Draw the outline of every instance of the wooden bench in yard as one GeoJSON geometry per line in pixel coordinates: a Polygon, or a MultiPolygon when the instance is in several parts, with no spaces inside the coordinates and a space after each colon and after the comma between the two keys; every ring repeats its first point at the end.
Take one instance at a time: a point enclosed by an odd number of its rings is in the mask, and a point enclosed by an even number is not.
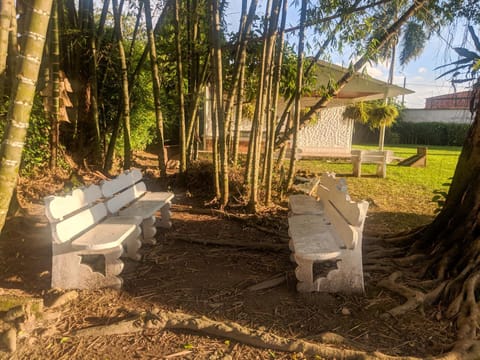
{"type": "Polygon", "coordinates": [[[295,273],[298,281],[297,290],[301,292],[321,291],[322,292],[364,293],[364,288],[362,258],[362,235],[364,223],[369,203],[365,201],[353,202],[348,195],[345,180],[335,178],[335,174],[324,174],[317,189],[317,198],[303,194],[290,196],[289,201],[290,212],[288,217],[290,241],[289,245],[292,252],[292,259],[298,264],[295,273]],[[323,270],[321,274],[316,270],[323,270]]]}
{"type": "Polygon", "coordinates": [[[66,196],[49,196],[45,198],[45,212],[51,226],[52,238],[52,287],[67,289],[88,289],[106,287],[121,288],[122,280],[119,276],[123,268],[123,262],[120,258],[126,246],[128,255],[135,260],[139,257],[137,253],[141,245],[139,239],[141,218],[132,216],[108,217],[108,211],[106,205],[102,200],[102,194],[99,186],[92,185],[88,187],[76,189],[66,196]]]}
{"type": "Polygon", "coordinates": [[[142,218],[141,228],[142,234],[142,242],[150,244],[155,244],[156,226],[167,228],[171,227],[171,215],[170,210],[171,204],[174,194],[169,192],[150,192],[146,190],[146,186],[142,179],[142,172],[138,169],[132,169],[124,172],[114,179],[101,182],[102,195],[106,198],[106,205],[109,211],[113,215],[128,216],[138,216],[142,218]],[[156,217],[157,210],[161,212],[161,217],[157,224],[156,217]]]}
{"type": "Polygon", "coordinates": [[[377,168],[376,175],[385,179],[386,175],[387,164],[391,163],[393,159],[393,152],[390,150],[377,151],[363,150],[351,150],[351,161],[353,165],[353,176],[357,177],[361,177],[361,168],[362,164],[377,164],[377,168]]]}

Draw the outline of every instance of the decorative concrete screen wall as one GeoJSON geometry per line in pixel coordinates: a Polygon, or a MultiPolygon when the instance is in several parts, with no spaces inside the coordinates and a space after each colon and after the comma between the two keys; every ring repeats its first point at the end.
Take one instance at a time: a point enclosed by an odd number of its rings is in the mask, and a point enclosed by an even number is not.
{"type": "Polygon", "coordinates": [[[301,130],[298,139],[298,146],[302,151],[301,157],[310,155],[315,156],[334,156],[339,155],[350,156],[354,124],[352,119],[344,119],[343,114],[345,107],[337,107],[322,109],[318,116],[318,120],[313,121],[301,130]]]}

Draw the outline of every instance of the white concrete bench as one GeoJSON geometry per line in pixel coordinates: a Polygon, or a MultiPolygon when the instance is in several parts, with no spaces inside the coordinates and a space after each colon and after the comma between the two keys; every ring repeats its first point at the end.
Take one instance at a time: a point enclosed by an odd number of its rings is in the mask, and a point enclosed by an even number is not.
{"type": "Polygon", "coordinates": [[[336,179],[334,174],[324,174],[317,189],[318,200],[306,195],[294,195],[289,198],[290,213],[288,217],[290,241],[289,245],[292,252],[292,259],[298,264],[295,273],[298,281],[297,290],[301,292],[321,291],[326,292],[364,293],[362,258],[362,233],[369,202],[363,201],[357,203],[350,200],[344,179],[336,179]],[[317,274],[314,267],[322,268],[322,263],[330,267],[322,274],[317,274]]]}
{"type": "Polygon", "coordinates": [[[123,268],[123,263],[120,257],[124,251],[124,245],[130,258],[138,259],[138,250],[141,245],[139,238],[140,232],[139,225],[142,219],[138,217],[109,217],[105,202],[97,202],[103,198],[99,185],[92,185],[86,188],[74,189],[71,194],[64,196],[49,196],[45,198],[45,212],[51,226],[52,238],[52,287],[64,289],[88,289],[106,287],[121,288],[122,280],[119,276],[123,268]]]}
{"type": "Polygon", "coordinates": [[[361,168],[362,164],[376,164],[377,168],[376,175],[385,179],[386,175],[387,164],[391,163],[393,159],[393,151],[389,150],[378,151],[362,150],[351,150],[351,160],[353,167],[353,176],[357,177],[361,177],[361,168]]]}
{"type": "Polygon", "coordinates": [[[169,192],[147,192],[145,183],[142,180],[142,172],[138,169],[132,169],[124,172],[114,179],[101,182],[102,195],[106,198],[106,205],[111,215],[130,216],[138,216],[142,218],[141,231],[142,229],[142,240],[144,243],[155,244],[156,226],[167,228],[171,227],[171,215],[170,210],[171,204],[174,194],[169,192]],[[161,216],[157,224],[156,217],[157,210],[161,212],[161,216]]]}

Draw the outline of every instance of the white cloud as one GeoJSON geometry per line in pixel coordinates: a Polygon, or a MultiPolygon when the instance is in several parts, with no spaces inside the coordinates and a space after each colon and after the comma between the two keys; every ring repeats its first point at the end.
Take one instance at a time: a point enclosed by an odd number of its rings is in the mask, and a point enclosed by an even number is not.
{"type": "Polygon", "coordinates": [[[419,74],[423,74],[429,71],[428,70],[426,67],[421,67],[420,68],[419,67],[417,71],[419,74]]]}
{"type": "Polygon", "coordinates": [[[384,80],[386,76],[385,67],[384,67],[381,65],[372,66],[369,64],[367,64],[364,68],[364,70],[368,75],[380,80],[384,80]]]}

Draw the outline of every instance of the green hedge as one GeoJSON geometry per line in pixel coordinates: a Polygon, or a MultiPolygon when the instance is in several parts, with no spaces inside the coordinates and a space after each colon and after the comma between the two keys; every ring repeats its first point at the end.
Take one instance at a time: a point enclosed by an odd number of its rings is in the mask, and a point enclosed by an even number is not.
{"type": "MultiPolygon", "coordinates": [[[[392,127],[386,129],[385,144],[439,145],[440,146],[462,146],[466,137],[467,132],[470,126],[469,124],[443,123],[435,122],[413,123],[409,122],[397,121],[392,127]]],[[[353,139],[353,144],[369,144],[378,142],[379,134],[378,129],[372,130],[362,124],[356,123],[353,139]]]]}
{"type": "Polygon", "coordinates": [[[462,146],[466,137],[467,132],[470,126],[469,124],[444,123],[434,122],[414,123],[399,121],[392,126],[387,137],[386,142],[389,143],[389,138],[395,143],[396,142],[404,144],[437,145],[444,146],[462,146]]]}

